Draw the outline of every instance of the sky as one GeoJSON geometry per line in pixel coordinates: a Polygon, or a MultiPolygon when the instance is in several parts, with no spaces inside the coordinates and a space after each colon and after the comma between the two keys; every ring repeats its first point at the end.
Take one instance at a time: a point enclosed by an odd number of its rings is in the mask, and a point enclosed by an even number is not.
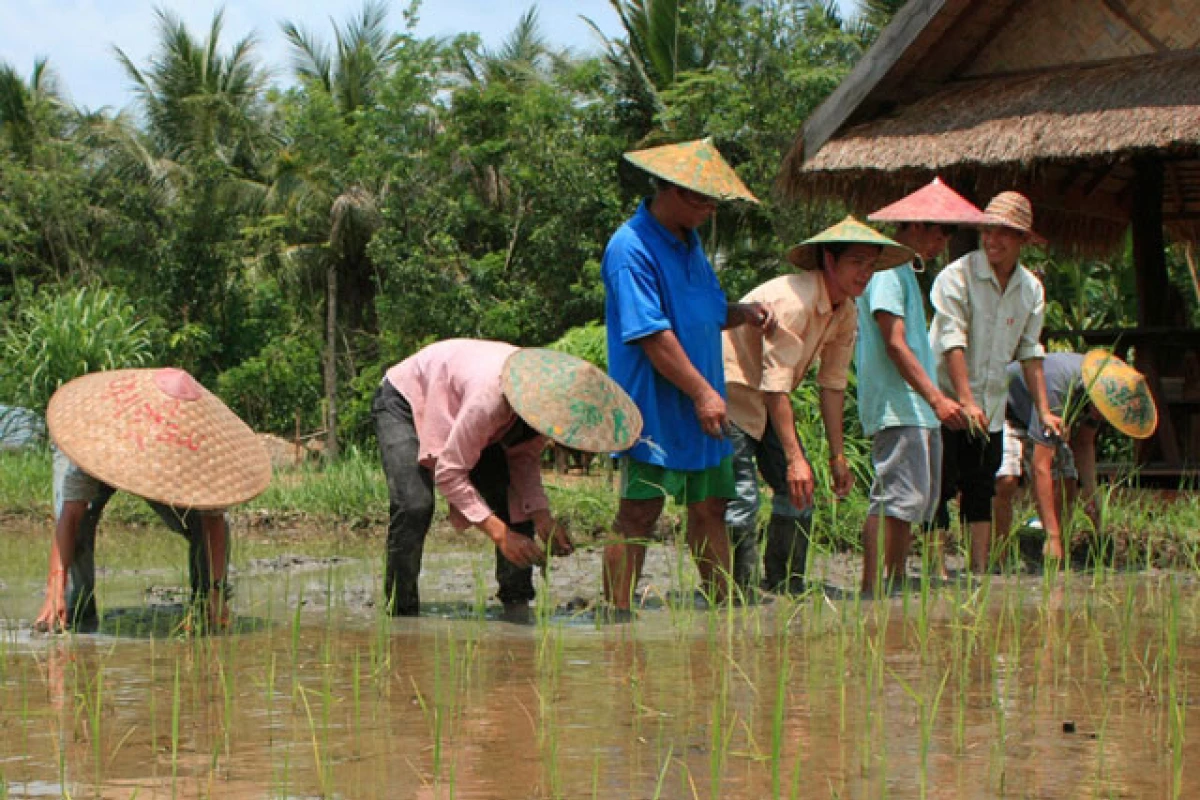
{"type": "MultiPolygon", "coordinates": [[[[93,0],[0,0],[0,61],[6,62],[28,79],[36,58],[46,56],[73,104],[95,110],[105,105],[117,111],[133,102],[130,84],[112,49],[119,46],[138,67],[145,67],[157,41],[155,8],[166,8],[179,16],[197,39],[204,39],[216,10],[224,6],[223,50],[253,31],[258,36],[260,61],[275,70],[272,81],[282,86],[290,80],[288,47],[278,25],[282,19],[296,23],[328,42],[332,39],[332,19],[342,26],[362,9],[361,0],[93,0]]],[[[448,36],[462,32],[479,32],[487,46],[495,47],[505,39],[529,5],[537,4],[542,33],[550,43],[584,53],[601,51],[602,43],[581,16],[591,19],[607,36],[618,36],[622,28],[608,0],[422,0],[416,32],[418,36],[448,36]]],[[[407,0],[391,0],[389,21],[393,29],[401,30],[407,0]]],[[[838,0],[845,11],[855,0],[838,0]]]]}

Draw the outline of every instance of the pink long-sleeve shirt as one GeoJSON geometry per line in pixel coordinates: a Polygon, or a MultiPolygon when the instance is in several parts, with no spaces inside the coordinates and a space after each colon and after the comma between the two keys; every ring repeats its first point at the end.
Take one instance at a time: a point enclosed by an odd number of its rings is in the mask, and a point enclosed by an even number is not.
{"type": "MultiPolygon", "coordinates": [[[[460,530],[472,524],[478,525],[494,513],[468,479],[484,448],[498,442],[519,419],[502,392],[501,376],[504,363],[517,348],[506,343],[482,340],[456,339],[439,342],[427,347],[387,371],[386,379],[410,404],[419,441],[419,463],[432,471],[435,484],[449,502],[451,522],[460,530]]],[[[540,457],[548,438],[540,436],[505,449],[510,473],[509,511],[512,522],[526,521],[533,512],[550,508],[541,482],[540,457]]]]}

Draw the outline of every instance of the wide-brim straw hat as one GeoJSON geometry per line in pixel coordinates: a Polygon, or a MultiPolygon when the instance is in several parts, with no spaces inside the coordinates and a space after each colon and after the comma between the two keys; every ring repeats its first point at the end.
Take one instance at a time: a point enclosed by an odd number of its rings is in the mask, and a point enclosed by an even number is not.
{"type": "Polygon", "coordinates": [[[844,244],[862,244],[881,247],[881,251],[875,263],[875,270],[889,269],[914,260],[918,257],[913,250],[889,238],[851,216],[847,216],[842,221],[786,251],[786,258],[793,265],[806,270],[818,270],[822,268],[818,256],[822,245],[837,243],[844,244]]]}
{"type": "Polygon", "coordinates": [[[1047,240],[1034,230],[1032,206],[1028,198],[1016,191],[1006,191],[998,194],[990,201],[984,211],[983,225],[1006,227],[1027,234],[1035,244],[1044,244],[1047,240]]]}
{"type": "Polygon", "coordinates": [[[931,183],[891,204],[869,215],[868,220],[873,222],[910,223],[975,226],[986,224],[988,220],[984,212],[944,183],[936,176],[931,183]]]}
{"type": "Polygon", "coordinates": [[[635,444],[641,432],[643,421],[637,406],[625,391],[610,377],[591,363],[566,353],[538,348],[525,348],[517,351],[507,359],[502,374],[502,386],[505,397],[518,415],[537,431],[568,447],[591,452],[613,452],[626,450],[635,444]]]}
{"type": "Polygon", "coordinates": [[[1111,353],[1101,349],[1093,349],[1085,355],[1081,369],[1083,384],[1090,400],[1113,427],[1132,438],[1143,439],[1150,437],[1156,429],[1158,418],[1156,406],[1144,376],[1111,353]]]}
{"type": "Polygon", "coordinates": [[[718,200],[743,200],[754,203],[760,202],[725,160],[709,138],[667,145],[625,153],[624,158],[639,168],[660,179],[718,200]]]}
{"type": "Polygon", "coordinates": [[[46,418],[53,442],[83,471],[111,486],[151,500],[178,507],[202,510],[220,509],[249,500],[263,491],[272,479],[269,454],[251,429],[215,396],[182,369],[117,369],[85,375],[60,387],[50,400],[46,418]]]}

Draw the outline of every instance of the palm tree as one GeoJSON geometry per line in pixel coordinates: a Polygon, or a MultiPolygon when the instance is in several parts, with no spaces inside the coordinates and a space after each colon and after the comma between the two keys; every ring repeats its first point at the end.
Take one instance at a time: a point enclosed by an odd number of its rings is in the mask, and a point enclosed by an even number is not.
{"type": "Polygon", "coordinates": [[[167,9],[157,8],[160,49],[144,70],[137,67],[125,52],[115,47],[117,57],[134,85],[146,122],[150,148],[155,155],[188,166],[215,163],[223,167],[231,177],[258,179],[275,146],[262,101],[269,73],[257,65],[255,54],[256,38],[251,34],[234,43],[227,55],[220,51],[224,11],[219,9],[213,17],[206,40],[200,41],[193,37],[179,17],[167,9]]]}
{"type": "Polygon", "coordinates": [[[329,46],[295,23],[285,21],[281,27],[292,48],[294,73],[303,81],[316,83],[334,98],[340,111],[347,116],[373,103],[379,80],[386,76],[402,42],[401,37],[386,30],[387,4],[378,0],[366,0],[359,14],[343,28],[333,21],[335,55],[331,55],[329,46]]]}
{"type": "MultiPolygon", "coordinates": [[[[653,129],[655,117],[666,108],[661,93],[673,86],[681,73],[712,66],[712,43],[685,22],[685,11],[689,0],[609,0],[620,19],[627,38],[616,40],[608,39],[592,21],[585,19],[604,42],[607,50],[606,56],[624,98],[624,110],[635,139],[641,139],[653,129]]],[[[720,0],[716,5],[740,4],[741,0],[720,0]]]]}
{"type": "MultiPolygon", "coordinates": [[[[344,165],[353,159],[353,152],[327,153],[324,157],[285,152],[278,162],[272,192],[273,206],[303,219],[301,240],[287,250],[290,261],[323,270],[325,287],[325,349],[323,367],[327,422],[325,454],[332,458],[339,450],[337,430],[338,342],[341,328],[339,308],[348,313],[350,329],[373,326],[376,282],[366,249],[380,222],[379,205],[382,186],[354,179],[344,165]]],[[[346,126],[353,127],[358,113],[373,106],[381,82],[387,78],[404,39],[386,31],[387,6],[377,0],[366,0],[359,14],[342,27],[332,21],[334,40],[332,48],[311,33],[290,21],[280,25],[291,46],[294,72],[312,91],[322,92],[332,99],[346,126]]]]}
{"type": "Polygon", "coordinates": [[[39,139],[63,134],[66,120],[66,107],[57,77],[46,58],[37,58],[27,83],[8,62],[0,61],[0,141],[26,165],[32,163],[35,146],[39,139]]]}

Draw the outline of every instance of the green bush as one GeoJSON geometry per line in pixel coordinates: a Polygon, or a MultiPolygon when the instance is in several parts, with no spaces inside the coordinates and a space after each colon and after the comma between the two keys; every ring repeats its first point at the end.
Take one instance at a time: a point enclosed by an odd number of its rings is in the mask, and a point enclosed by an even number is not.
{"type": "Polygon", "coordinates": [[[249,425],[256,430],[291,435],[296,427],[298,414],[300,427],[303,432],[315,431],[322,423],[322,380],[319,344],[311,337],[292,335],[271,341],[256,355],[221,373],[217,381],[217,392],[232,409],[249,425]]]}
{"type": "Polygon", "coordinates": [[[578,357],[590,362],[603,370],[607,370],[606,327],[598,322],[589,322],[582,326],[572,328],[556,341],[548,345],[549,349],[567,353],[578,357]]]}
{"type": "Polygon", "coordinates": [[[122,293],[111,289],[85,287],[69,291],[61,287],[45,287],[18,309],[14,320],[5,324],[0,345],[5,367],[0,378],[0,390],[8,402],[44,413],[50,398],[60,385],[82,375],[98,371],[145,366],[155,360],[155,336],[122,293]]]}

